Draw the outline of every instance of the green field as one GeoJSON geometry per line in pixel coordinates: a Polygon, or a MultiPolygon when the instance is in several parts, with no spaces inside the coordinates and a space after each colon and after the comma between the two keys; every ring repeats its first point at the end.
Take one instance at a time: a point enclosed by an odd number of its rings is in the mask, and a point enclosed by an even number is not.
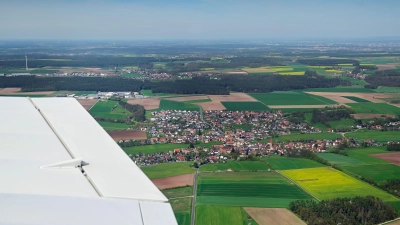
{"type": "Polygon", "coordinates": [[[233,124],[232,127],[234,129],[241,129],[247,131],[251,129],[251,126],[246,124],[233,124]]]}
{"type": "Polygon", "coordinates": [[[151,179],[163,178],[168,177],[181,175],[194,173],[195,169],[194,168],[190,166],[190,165],[194,164],[191,162],[176,162],[172,163],[165,163],[149,166],[140,167],[145,174],[151,179]]]}
{"type": "Polygon", "coordinates": [[[153,94],[152,90],[141,90],[142,95],[151,96],[153,96],[153,94]]]}
{"type": "Polygon", "coordinates": [[[124,73],[119,76],[126,77],[131,77],[129,78],[138,77],[142,77],[143,75],[144,74],[134,73],[124,73]]]}
{"type": "Polygon", "coordinates": [[[354,101],[360,103],[367,102],[371,102],[365,99],[360,98],[352,96],[341,96],[343,97],[354,101]]]}
{"type": "Polygon", "coordinates": [[[130,115],[130,113],[119,105],[118,102],[114,101],[106,100],[108,101],[99,101],[91,108],[89,112],[94,116],[105,118],[120,119],[124,120],[123,119],[128,115],[130,115]]]}
{"type": "Polygon", "coordinates": [[[283,156],[271,155],[273,156],[264,156],[261,160],[265,162],[272,168],[270,169],[279,170],[286,170],[299,169],[310,168],[321,167],[325,167],[325,165],[319,163],[309,159],[299,158],[291,158],[283,156]]]}
{"type": "Polygon", "coordinates": [[[200,171],[225,171],[228,169],[230,169],[234,171],[253,171],[257,170],[266,171],[270,168],[263,162],[259,161],[236,161],[228,160],[230,161],[226,161],[226,163],[215,163],[211,164],[211,163],[204,165],[200,167],[200,171]]]}
{"type": "Polygon", "coordinates": [[[341,92],[360,93],[372,93],[376,92],[372,89],[356,86],[337,86],[339,87],[329,88],[314,88],[306,89],[303,91],[312,92],[341,92]]]}
{"type": "Polygon", "coordinates": [[[206,102],[210,102],[212,101],[208,98],[209,99],[201,99],[195,100],[183,101],[186,103],[199,103],[206,102]]]}
{"type": "Polygon", "coordinates": [[[359,131],[350,133],[346,133],[345,136],[348,138],[357,138],[363,140],[372,139],[379,142],[396,141],[400,141],[400,131],[385,131],[367,130],[361,130],[359,131]]]}
{"type": "Polygon", "coordinates": [[[350,165],[361,165],[365,164],[365,163],[359,160],[346,156],[338,154],[330,153],[317,153],[319,157],[320,157],[328,161],[333,165],[343,166],[350,165]]]}
{"type": "MultiPolygon", "coordinates": [[[[322,133],[313,133],[301,134],[297,134],[283,135],[272,139],[276,142],[289,141],[295,141],[314,140],[320,140],[324,139],[331,140],[342,137],[340,136],[342,135],[335,133],[324,132],[322,133]]],[[[264,139],[260,141],[263,142],[267,142],[271,139],[264,139]]]]}
{"type": "Polygon", "coordinates": [[[384,64],[393,63],[397,63],[399,62],[398,57],[364,57],[359,59],[361,63],[366,64],[384,64]]]}
{"type": "Polygon", "coordinates": [[[236,111],[269,111],[270,109],[265,105],[259,102],[221,102],[227,110],[236,111]]]}
{"type": "Polygon", "coordinates": [[[328,199],[342,197],[364,196],[371,195],[380,198],[385,201],[390,202],[400,201],[397,198],[381,190],[356,179],[346,174],[329,167],[323,168],[316,168],[293,170],[289,170],[281,171],[281,173],[287,176],[301,186],[320,199],[328,199]]]}
{"type": "Polygon", "coordinates": [[[219,205],[242,206],[267,207],[287,207],[290,202],[296,199],[311,199],[312,197],[288,180],[276,172],[230,172],[204,173],[205,172],[199,174],[198,183],[198,190],[197,205],[219,205]]]}
{"type": "Polygon", "coordinates": [[[266,93],[254,93],[248,94],[266,105],[320,105],[331,104],[335,104],[337,103],[329,99],[319,96],[312,95],[301,92],[289,91],[276,91],[278,92],[266,93]]]}
{"type": "Polygon", "coordinates": [[[176,218],[179,225],[188,225],[190,224],[191,212],[191,208],[193,191],[193,187],[181,187],[183,188],[178,188],[162,190],[162,193],[168,198],[174,212],[176,218]]]}
{"type": "Polygon", "coordinates": [[[161,99],[159,108],[157,109],[160,110],[178,110],[195,111],[199,111],[200,108],[197,105],[183,102],[172,101],[164,99],[161,99]]]}
{"type": "Polygon", "coordinates": [[[342,126],[354,126],[355,124],[355,123],[353,119],[341,119],[338,121],[330,121],[327,123],[331,126],[330,127],[335,129],[336,128],[342,126]]]}
{"type": "Polygon", "coordinates": [[[352,166],[344,166],[341,168],[345,171],[355,175],[373,179],[374,181],[378,183],[387,180],[399,179],[400,171],[400,166],[399,166],[392,164],[387,163],[383,164],[362,165],[352,166]]]}
{"type": "Polygon", "coordinates": [[[400,108],[395,106],[390,105],[385,103],[347,103],[345,104],[349,106],[357,113],[367,113],[382,114],[386,114],[399,115],[400,113],[400,108]]]}
{"type": "Polygon", "coordinates": [[[307,113],[306,115],[305,113],[305,118],[307,123],[312,126],[316,128],[318,128],[322,130],[326,130],[327,128],[324,124],[320,123],[312,123],[312,113],[307,113]]]}
{"type": "Polygon", "coordinates": [[[131,127],[130,125],[123,123],[117,123],[102,121],[97,121],[100,125],[101,126],[102,126],[104,130],[109,131],[125,130],[131,127]]]}
{"type": "MultiPolygon", "coordinates": [[[[167,152],[176,148],[188,148],[190,144],[182,144],[168,143],[166,144],[158,144],[146,145],[130,147],[123,148],[124,151],[128,154],[140,154],[138,153],[146,154],[150,154],[160,152],[167,152]]],[[[208,148],[213,146],[211,145],[217,145],[222,143],[218,142],[213,142],[205,143],[201,142],[198,144],[194,143],[195,147],[198,147],[203,146],[208,148]]]]}
{"type": "Polygon", "coordinates": [[[376,92],[381,93],[400,93],[400,87],[392,87],[380,86],[376,89],[375,90],[376,92]]]}
{"type": "Polygon", "coordinates": [[[213,206],[197,205],[196,208],[196,220],[195,224],[198,225],[223,225],[221,224],[228,225],[243,225],[241,208],[239,207],[217,206],[213,206]]]}

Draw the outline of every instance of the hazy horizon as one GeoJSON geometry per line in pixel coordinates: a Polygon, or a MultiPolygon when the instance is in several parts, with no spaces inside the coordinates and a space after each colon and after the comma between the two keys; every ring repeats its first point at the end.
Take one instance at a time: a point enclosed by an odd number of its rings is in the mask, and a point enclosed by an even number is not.
{"type": "Polygon", "coordinates": [[[105,0],[39,0],[35,1],[21,0],[6,1],[0,0],[1,7],[0,12],[0,39],[5,40],[36,39],[65,40],[211,40],[245,40],[282,39],[334,39],[383,38],[400,37],[400,14],[397,13],[400,8],[400,2],[392,0],[383,1],[361,0],[340,0],[331,2],[312,0],[297,1],[293,0],[254,0],[250,1],[226,0],[194,0],[190,1],[178,0],[171,1],[149,0],[144,2],[133,0],[119,0],[115,1],[105,0]]]}

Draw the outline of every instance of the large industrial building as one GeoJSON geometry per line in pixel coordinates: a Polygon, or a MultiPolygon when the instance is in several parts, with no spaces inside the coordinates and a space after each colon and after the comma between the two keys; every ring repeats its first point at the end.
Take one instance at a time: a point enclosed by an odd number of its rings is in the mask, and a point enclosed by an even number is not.
{"type": "Polygon", "coordinates": [[[73,224],[98,225],[142,225],[177,224],[171,206],[166,198],[149,179],[132,161],[74,98],[37,98],[33,99],[25,98],[0,97],[0,175],[1,179],[0,192],[0,224],[29,225],[69,225],[73,224]]]}

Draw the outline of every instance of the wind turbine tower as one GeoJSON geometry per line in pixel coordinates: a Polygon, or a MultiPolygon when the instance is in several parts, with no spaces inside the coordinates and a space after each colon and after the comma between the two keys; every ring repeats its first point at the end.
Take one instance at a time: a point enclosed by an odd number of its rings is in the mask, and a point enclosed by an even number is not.
{"type": "Polygon", "coordinates": [[[25,54],[26,64],[26,69],[28,72],[28,59],[26,55],[25,54]]]}

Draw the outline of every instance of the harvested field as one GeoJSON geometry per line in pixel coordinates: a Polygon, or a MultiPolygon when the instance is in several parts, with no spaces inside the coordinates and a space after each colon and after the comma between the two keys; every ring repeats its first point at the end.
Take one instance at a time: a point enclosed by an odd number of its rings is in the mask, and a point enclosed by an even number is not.
{"type": "Polygon", "coordinates": [[[210,110],[225,110],[225,108],[222,104],[221,102],[206,102],[202,103],[198,103],[196,104],[203,108],[203,110],[207,111],[210,110]]]}
{"type": "Polygon", "coordinates": [[[169,100],[181,102],[188,101],[197,100],[210,99],[206,96],[189,96],[187,97],[183,97],[167,98],[167,100],[169,100]]]}
{"type": "Polygon", "coordinates": [[[115,141],[124,140],[131,140],[129,139],[136,140],[143,140],[147,139],[147,136],[145,131],[131,130],[127,131],[118,131],[108,132],[108,133],[115,141]]]}
{"type": "Polygon", "coordinates": [[[257,100],[250,96],[244,93],[232,93],[229,95],[209,95],[208,97],[214,102],[256,102],[257,100]]]}
{"type": "Polygon", "coordinates": [[[95,99],[78,99],[78,101],[88,112],[89,110],[89,109],[99,100],[95,99]]]}
{"type": "Polygon", "coordinates": [[[178,187],[182,187],[188,185],[193,186],[194,176],[194,174],[186,174],[184,175],[176,176],[164,178],[154,179],[152,179],[152,181],[160,190],[178,187]]]}
{"type": "Polygon", "coordinates": [[[244,208],[249,215],[260,225],[268,225],[272,224],[277,225],[304,225],[307,223],[305,223],[299,218],[287,209],[283,208],[260,208],[244,207],[244,208]]]}
{"type": "Polygon", "coordinates": [[[273,106],[269,105],[268,106],[268,107],[273,109],[278,108],[280,109],[285,108],[324,108],[328,106],[329,105],[271,105],[273,106]]]}
{"type": "Polygon", "coordinates": [[[3,88],[5,89],[0,89],[0,94],[14,94],[20,91],[22,89],[20,88],[3,88]]]}
{"type": "Polygon", "coordinates": [[[394,153],[390,153],[376,154],[369,155],[380,159],[382,159],[389,162],[400,166],[400,152],[395,152],[394,153]]]}
{"type": "Polygon", "coordinates": [[[370,114],[364,113],[360,113],[358,114],[351,114],[354,118],[355,119],[371,119],[378,118],[386,116],[387,117],[393,117],[393,115],[383,114],[370,114]]]}
{"type": "Polygon", "coordinates": [[[11,94],[14,95],[47,95],[55,93],[52,91],[32,92],[20,92],[21,90],[21,88],[3,88],[5,89],[0,89],[0,94],[3,95],[11,94]]]}
{"type": "Polygon", "coordinates": [[[160,102],[160,100],[156,98],[149,98],[145,99],[140,99],[128,100],[128,103],[134,105],[134,104],[138,104],[142,106],[147,110],[150,110],[159,108],[160,102]]]}
{"type": "Polygon", "coordinates": [[[348,103],[355,103],[357,102],[341,96],[351,96],[367,100],[374,103],[383,103],[384,101],[380,99],[389,98],[391,98],[391,96],[386,94],[374,93],[358,93],[338,92],[307,92],[307,93],[319,96],[323,96],[324,97],[343,104],[348,103]]]}
{"type": "Polygon", "coordinates": [[[379,64],[375,66],[378,68],[378,71],[384,70],[388,70],[395,69],[397,68],[396,64],[392,63],[388,64],[379,64]]]}

